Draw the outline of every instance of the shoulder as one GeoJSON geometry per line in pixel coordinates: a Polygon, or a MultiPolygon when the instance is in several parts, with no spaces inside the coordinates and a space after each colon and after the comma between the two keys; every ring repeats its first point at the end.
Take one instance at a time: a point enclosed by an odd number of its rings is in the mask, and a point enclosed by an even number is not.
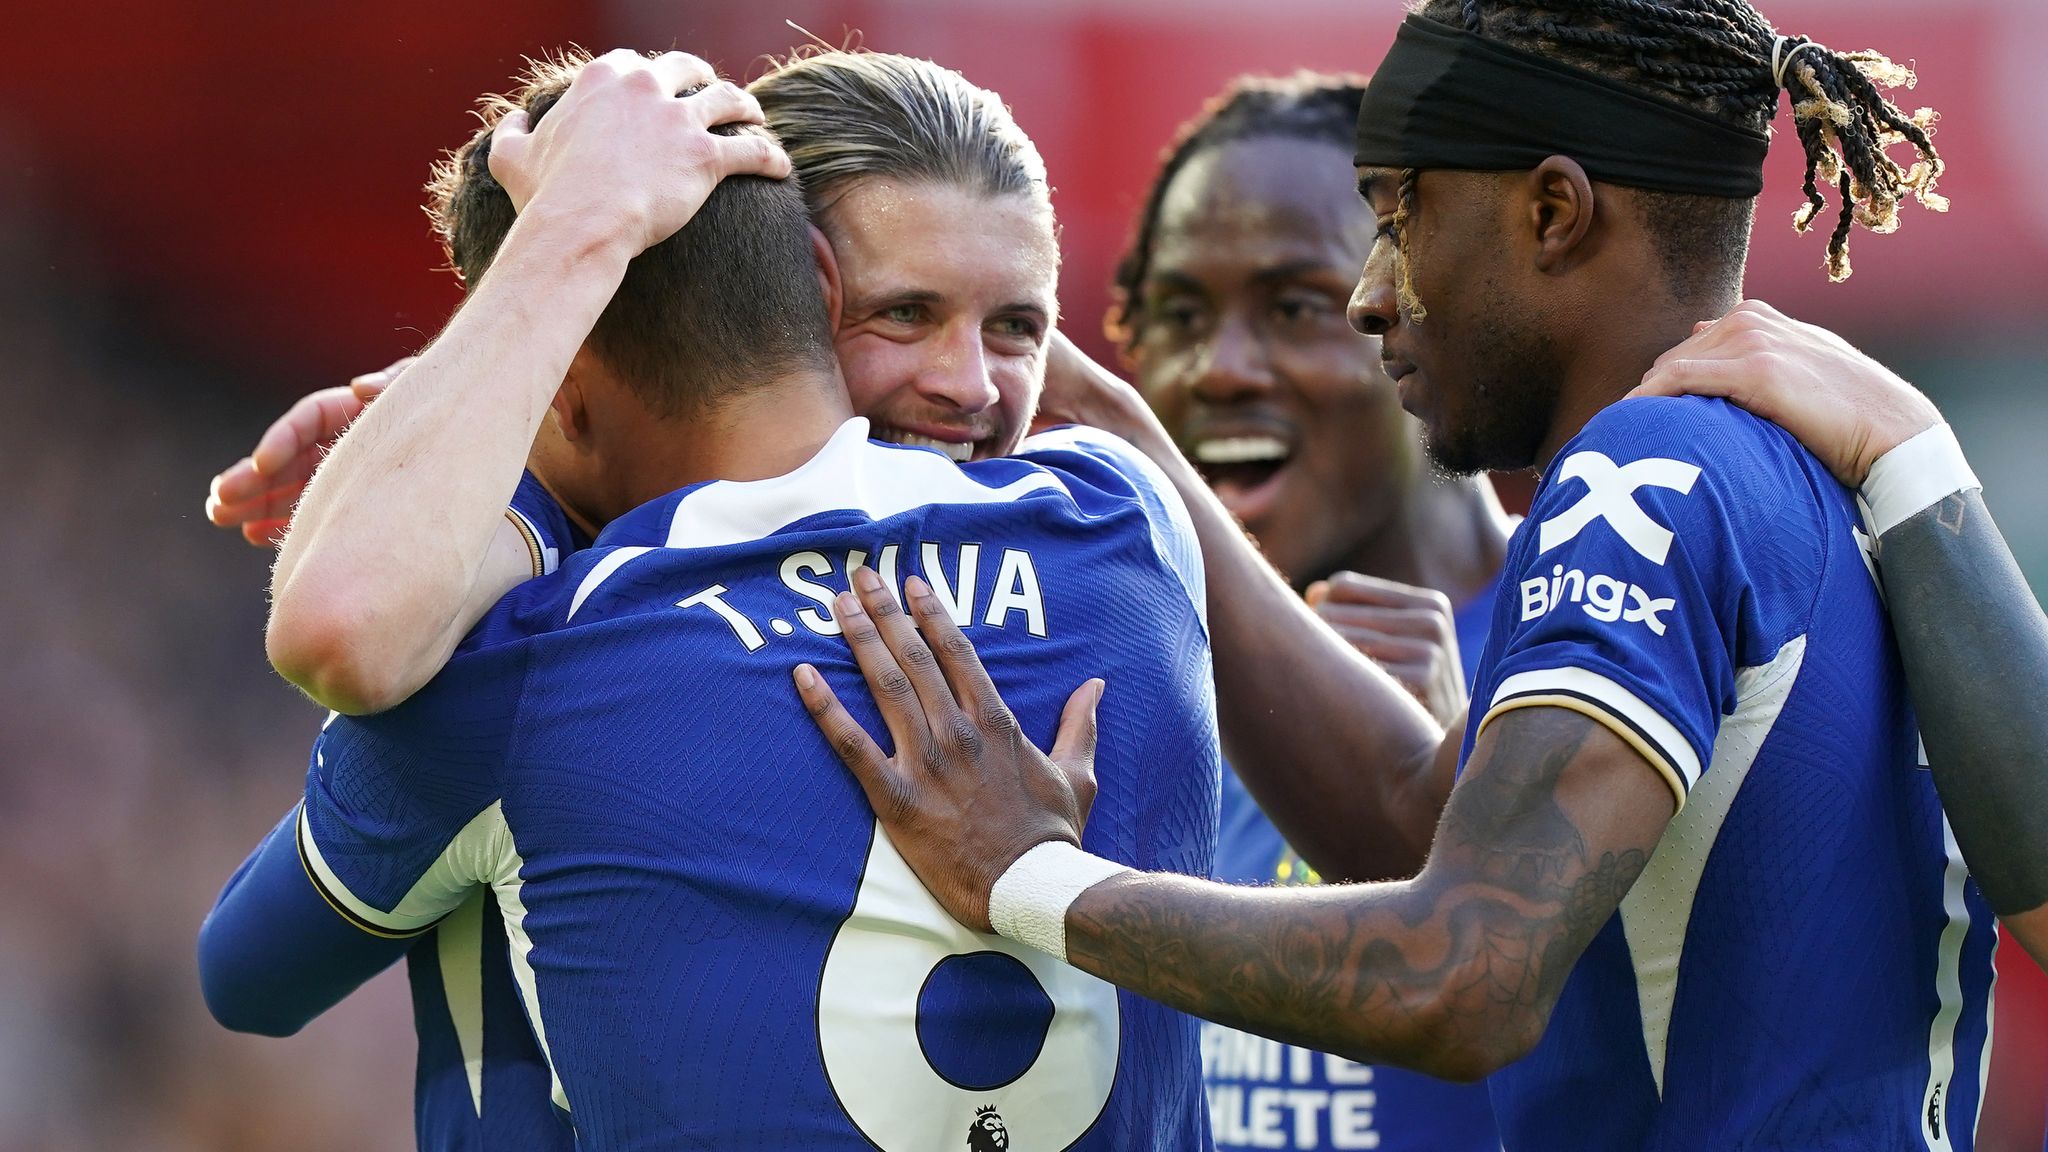
{"type": "Polygon", "coordinates": [[[1109,432],[1080,425],[1066,425],[1032,435],[1023,442],[1014,458],[1028,460],[1058,471],[1064,471],[1133,494],[1142,486],[1161,486],[1167,483],[1159,469],[1131,444],[1109,432]]]}
{"type": "Polygon", "coordinates": [[[1109,432],[1071,424],[1027,438],[1017,456],[1069,478],[1068,490],[1084,513],[1117,504],[1136,504],[1144,513],[1157,552],[1179,578],[1199,612],[1206,612],[1205,573],[1198,539],[1187,506],[1163,470],[1131,444],[1109,432]]]}
{"type": "MultiPolygon", "coordinates": [[[[708,551],[649,546],[595,545],[564,556],[558,569],[519,584],[493,605],[458,647],[458,657],[477,657],[504,649],[525,647],[531,640],[603,617],[632,612],[638,602],[650,596],[667,570],[656,564],[633,564],[649,554],[667,558],[670,565],[708,555],[708,551]],[[603,600],[604,613],[593,613],[594,598],[603,600]]],[[[511,660],[501,653],[499,665],[511,660]]]]}
{"type": "Polygon", "coordinates": [[[1176,526],[1189,523],[1185,503],[1161,468],[1128,442],[1108,432],[1073,424],[1034,435],[1026,440],[1014,458],[1046,468],[1061,477],[1079,504],[1089,496],[1112,501],[1136,501],[1152,517],[1176,526]]]}
{"type": "Polygon", "coordinates": [[[1709,493],[1733,495],[1754,493],[1791,486],[1807,487],[1807,452],[1784,430],[1721,399],[1698,397],[1648,397],[1623,400],[1602,410],[1560,451],[1551,471],[1560,479],[1581,478],[1602,472],[1598,457],[1620,466],[1644,462],[1635,474],[1647,477],[1673,477],[1695,470],[1709,493]],[[1657,466],[1650,461],[1667,461],[1670,467],[1657,466]]]}
{"type": "Polygon", "coordinates": [[[473,739],[480,744],[495,745],[516,715],[528,665],[527,646],[503,642],[462,647],[428,683],[400,704],[384,711],[360,716],[331,716],[319,737],[322,747],[343,746],[377,752],[399,748],[450,751],[467,748],[473,739]]]}
{"type": "Polygon", "coordinates": [[[524,471],[507,511],[508,519],[521,536],[531,553],[534,573],[540,575],[553,572],[564,557],[591,542],[573,525],[557,500],[531,471],[524,471]]]}
{"type": "Polygon", "coordinates": [[[1603,521],[1638,552],[1658,564],[1674,543],[1689,552],[1726,545],[1737,549],[1797,542],[1801,548],[1818,543],[1829,502],[1840,503],[1847,497],[1806,451],[1783,430],[1719,399],[1687,397],[1626,399],[1598,413],[1558,454],[1545,473],[1529,517],[1544,552],[1596,521],[1603,521]]]}
{"type": "Polygon", "coordinates": [[[593,546],[567,556],[558,570],[519,585],[497,603],[465,640],[461,652],[475,656],[510,648],[528,648],[529,642],[552,633],[637,611],[657,587],[665,594],[668,585],[660,582],[676,563],[707,553],[672,548],[637,546],[593,546]],[[667,559],[669,565],[634,563],[650,556],[667,559]]]}

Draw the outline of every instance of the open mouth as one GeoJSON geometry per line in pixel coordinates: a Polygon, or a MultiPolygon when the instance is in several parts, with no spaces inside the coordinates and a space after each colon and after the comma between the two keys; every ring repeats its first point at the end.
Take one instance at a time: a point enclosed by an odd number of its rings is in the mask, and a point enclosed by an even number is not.
{"type": "Polygon", "coordinates": [[[1199,473],[1228,508],[1242,520],[1258,512],[1270,497],[1276,478],[1291,460],[1294,449],[1288,442],[1270,435],[1241,435],[1209,438],[1197,441],[1190,446],[1189,455],[1199,473]]]}
{"type": "Polygon", "coordinates": [[[871,428],[872,438],[904,446],[936,449],[957,463],[965,463],[975,456],[977,448],[984,444],[986,440],[948,440],[887,425],[874,424],[871,428]]]}

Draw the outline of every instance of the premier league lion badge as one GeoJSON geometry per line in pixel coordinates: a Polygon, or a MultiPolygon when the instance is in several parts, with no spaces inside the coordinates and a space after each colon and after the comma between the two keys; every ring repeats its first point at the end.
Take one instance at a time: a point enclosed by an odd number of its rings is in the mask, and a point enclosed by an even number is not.
{"type": "Polygon", "coordinates": [[[967,1137],[968,1152],[1006,1152],[1009,1139],[1004,1121],[993,1106],[977,1108],[976,1116],[970,1127],[967,1137]]]}

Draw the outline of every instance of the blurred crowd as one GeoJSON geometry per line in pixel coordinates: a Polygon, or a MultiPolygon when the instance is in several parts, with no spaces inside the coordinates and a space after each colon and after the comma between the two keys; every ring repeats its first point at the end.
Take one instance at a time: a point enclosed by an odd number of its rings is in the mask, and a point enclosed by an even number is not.
{"type": "Polygon", "coordinates": [[[217,1152],[288,1148],[317,1152],[409,1146],[411,1047],[403,977],[387,973],[353,1005],[287,1042],[227,1034],[208,1018],[194,978],[194,933],[221,881],[302,790],[306,746],[322,715],[270,672],[261,657],[265,555],[209,528],[200,512],[207,476],[246,450],[265,417],[264,405],[177,353],[178,341],[142,328],[113,279],[94,272],[87,237],[65,234],[18,166],[0,166],[0,336],[0,488],[9,494],[0,559],[0,956],[0,1152],[217,1152]]]}

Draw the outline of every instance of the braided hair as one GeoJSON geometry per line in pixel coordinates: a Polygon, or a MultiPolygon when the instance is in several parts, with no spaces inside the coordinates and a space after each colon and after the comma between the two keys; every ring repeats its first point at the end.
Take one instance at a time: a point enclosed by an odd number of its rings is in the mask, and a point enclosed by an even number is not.
{"type": "MultiPolygon", "coordinates": [[[[1424,0],[1420,15],[1585,70],[1753,130],[1763,130],[1777,110],[1780,71],[1792,100],[1794,127],[1805,153],[1804,202],[1793,218],[1796,231],[1806,233],[1827,202],[1820,183],[1834,184],[1841,203],[1827,247],[1826,266],[1831,281],[1849,277],[1848,237],[1853,223],[1880,234],[1896,230],[1901,200],[1910,196],[1932,211],[1946,211],[1947,201],[1934,190],[1944,165],[1931,141],[1936,115],[1929,107],[1907,114],[1888,100],[1879,89],[1914,86],[1915,73],[1874,51],[1840,53],[1803,37],[1783,38],[1747,0],[1424,0]],[[1917,153],[1908,167],[1892,159],[1886,149],[1903,142],[1917,153]]],[[[1730,201],[1717,209],[1709,203],[1723,198],[1644,192],[1646,218],[1670,240],[1708,240],[1725,255],[1733,245],[1737,269],[1746,250],[1749,201],[1730,201]],[[1689,228],[1693,236],[1668,235],[1689,228]]],[[[1667,266],[1680,255],[1666,246],[1667,266]]]]}
{"type": "Polygon", "coordinates": [[[1332,144],[1348,152],[1353,144],[1366,77],[1301,71],[1287,77],[1240,76],[1181,126],[1162,155],[1159,169],[1151,184],[1128,247],[1117,264],[1105,329],[1110,339],[1128,354],[1142,334],[1141,295],[1156,237],[1158,218],[1167,189],[1190,160],[1205,149],[1247,139],[1274,137],[1332,144]]]}

